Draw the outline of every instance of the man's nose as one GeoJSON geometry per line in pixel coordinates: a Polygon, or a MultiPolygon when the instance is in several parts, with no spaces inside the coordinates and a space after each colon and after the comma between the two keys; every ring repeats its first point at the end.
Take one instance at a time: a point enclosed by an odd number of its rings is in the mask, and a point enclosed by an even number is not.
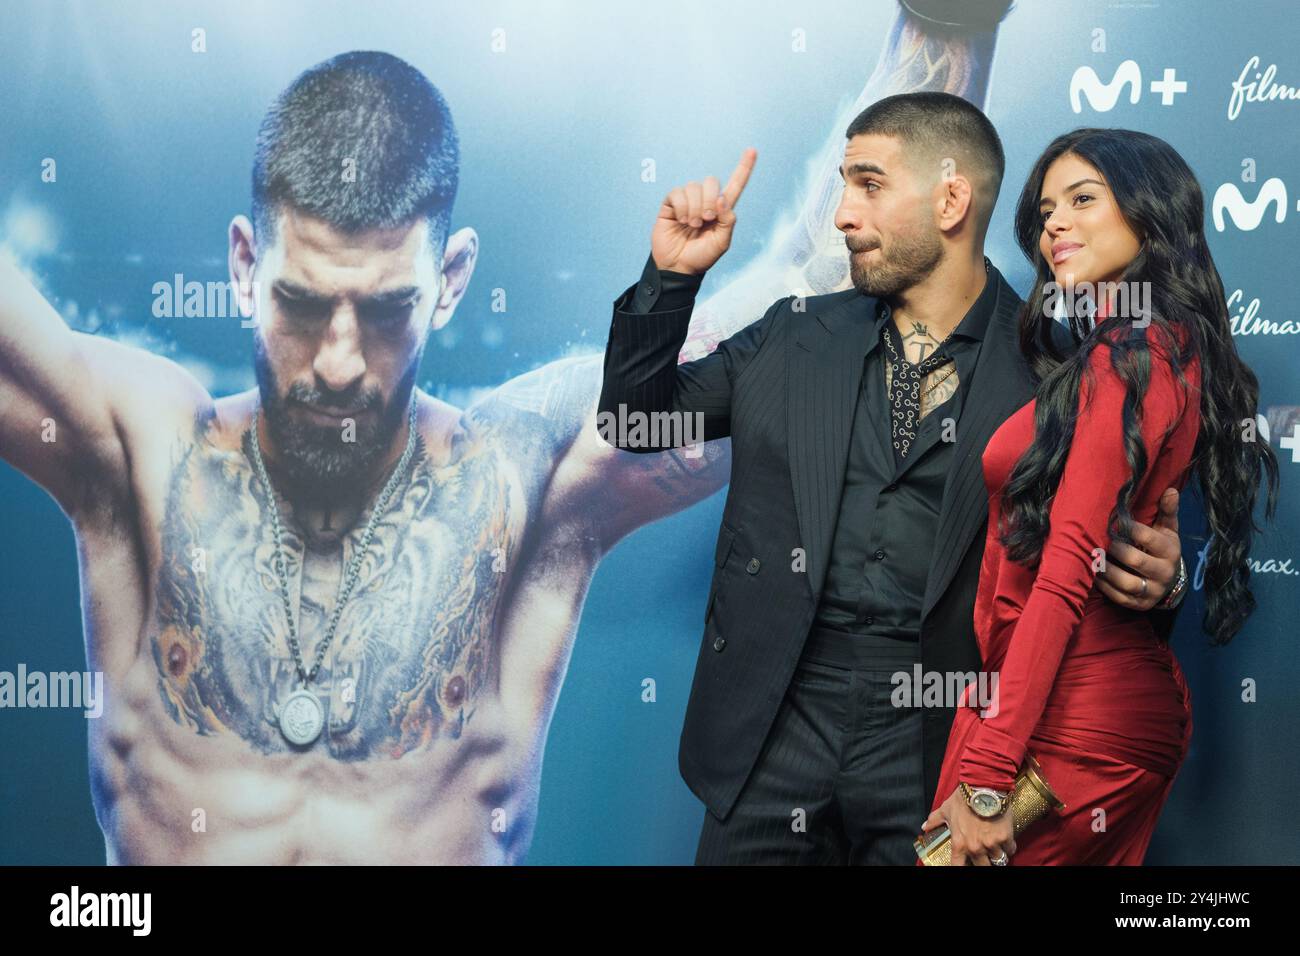
{"type": "Polygon", "coordinates": [[[851,231],[857,231],[861,226],[861,218],[849,207],[845,203],[841,202],[835,211],[834,222],[836,228],[847,235],[851,231]]]}
{"type": "Polygon", "coordinates": [[[343,392],[361,379],[366,370],[359,324],[354,313],[348,307],[342,307],[333,315],[319,344],[313,364],[313,371],[323,385],[332,391],[343,392]]]}

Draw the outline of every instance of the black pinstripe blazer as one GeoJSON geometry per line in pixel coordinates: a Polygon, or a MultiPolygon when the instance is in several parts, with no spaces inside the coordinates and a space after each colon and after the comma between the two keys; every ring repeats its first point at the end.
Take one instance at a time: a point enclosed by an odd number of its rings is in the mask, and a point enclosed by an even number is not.
{"type": "MultiPolygon", "coordinates": [[[[754,764],[793,673],[820,598],[832,543],[875,299],[853,290],[807,298],[785,297],[702,359],[678,365],[677,358],[687,333],[693,307],[642,314],[627,312],[633,287],[614,302],[599,409],[609,414],[701,413],[705,440],[732,437],[731,478],[718,537],[702,640],[679,749],[679,766],[685,782],[719,819],[725,819],[754,764]]],[[[1003,421],[1032,397],[1033,381],[1019,350],[1016,324],[1021,300],[995,267],[989,277],[998,284],[997,300],[963,404],[952,467],[945,486],[922,611],[921,654],[925,672],[978,672],[980,665],[972,618],[988,514],[981,459],[986,443],[1003,421]]],[[[954,710],[930,706],[922,716],[926,800],[933,796],[954,710]]],[[[605,439],[633,451],[657,453],[675,442],[629,448],[612,432],[605,439]]]]}

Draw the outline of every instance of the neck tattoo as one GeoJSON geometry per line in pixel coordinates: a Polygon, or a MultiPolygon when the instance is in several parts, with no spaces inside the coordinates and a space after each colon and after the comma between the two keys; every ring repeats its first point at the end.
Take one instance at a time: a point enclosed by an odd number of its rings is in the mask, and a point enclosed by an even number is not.
{"type": "Polygon", "coordinates": [[[259,436],[260,406],[254,416],[252,439],[253,463],[269,505],[275,550],[273,563],[288,624],[289,643],[301,686],[290,694],[278,707],[278,721],[281,732],[288,742],[296,746],[307,746],[316,740],[324,727],[324,707],[319,697],[308,688],[316,677],[327,649],[332,641],[343,609],[357,581],[362,562],[375,532],[379,515],[385,511],[401,477],[409,464],[415,446],[417,402],[413,393],[410,405],[407,442],[401,457],[376,501],[361,537],[361,541],[341,580],[339,592],[323,638],[318,645],[311,669],[307,671],[303,661],[290,599],[278,504],[261,453],[259,436]]]}

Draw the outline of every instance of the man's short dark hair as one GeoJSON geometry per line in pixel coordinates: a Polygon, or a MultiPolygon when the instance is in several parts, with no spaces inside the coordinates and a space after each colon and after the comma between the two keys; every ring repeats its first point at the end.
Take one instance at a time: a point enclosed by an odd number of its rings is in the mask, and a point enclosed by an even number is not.
{"type": "Polygon", "coordinates": [[[301,73],[269,108],[259,129],[252,175],[252,215],[257,252],[275,241],[276,216],[283,207],[294,207],[348,234],[375,228],[395,228],[423,216],[429,222],[431,246],[439,255],[445,246],[458,181],[459,145],[451,114],[440,92],[419,70],[397,57],[382,52],[357,51],[340,54],[301,73]]]}
{"type": "Polygon", "coordinates": [[[963,98],[944,92],[916,92],[890,96],[879,100],[858,114],[846,130],[846,140],[858,135],[886,135],[900,139],[915,160],[908,165],[917,170],[932,162],[938,175],[943,159],[950,158],[956,162],[958,170],[971,169],[983,178],[985,187],[991,192],[982,223],[986,226],[999,190],[1005,169],[1005,158],[1000,139],[993,125],[981,110],[963,98]]]}

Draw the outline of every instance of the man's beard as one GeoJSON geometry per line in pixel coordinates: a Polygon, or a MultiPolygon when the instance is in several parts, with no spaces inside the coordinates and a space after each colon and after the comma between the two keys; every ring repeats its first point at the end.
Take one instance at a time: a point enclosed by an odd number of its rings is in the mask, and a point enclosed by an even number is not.
{"type": "Polygon", "coordinates": [[[943,249],[938,230],[925,223],[919,223],[908,231],[896,234],[887,247],[882,247],[883,254],[875,265],[865,266],[850,245],[850,275],[854,287],[867,295],[879,298],[891,297],[905,291],[925,279],[942,259],[943,249]]]}
{"type": "Polygon", "coordinates": [[[267,432],[274,445],[277,470],[293,495],[312,502],[338,502],[362,493],[374,478],[373,471],[389,448],[407,413],[420,358],[416,354],[394,391],[393,398],[386,408],[378,390],[326,394],[295,382],[283,397],[260,336],[255,336],[255,370],[267,432]],[[327,407],[346,407],[360,412],[378,409],[381,413],[372,421],[358,414],[350,442],[339,427],[317,425],[291,414],[291,407],[298,402],[327,407]]]}

